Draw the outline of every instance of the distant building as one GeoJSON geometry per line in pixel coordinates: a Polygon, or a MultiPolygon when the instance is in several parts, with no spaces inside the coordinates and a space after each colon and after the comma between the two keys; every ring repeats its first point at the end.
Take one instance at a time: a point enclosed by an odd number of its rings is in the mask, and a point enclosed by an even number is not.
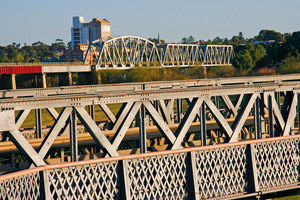
{"type": "MultiPolygon", "coordinates": [[[[76,43],[73,50],[66,49],[64,53],[64,61],[66,62],[79,61],[83,61],[85,58],[88,48],[89,45],[84,43],[85,44],[80,43],[76,43]]],[[[89,56],[87,58],[87,62],[90,62],[92,58],[93,54],[89,54],[89,56]]],[[[90,47],[93,48],[95,49],[95,47],[90,47]]],[[[94,52],[96,51],[91,51],[94,52]]]]}
{"type": "Polygon", "coordinates": [[[111,36],[111,31],[110,22],[105,19],[100,20],[95,18],[90,22],[84,22],[84,18],[81,16],[75,16],[77,17],[73,17],[73,26],[71,29],[71,36],[72,50],[74,50],[75,44],[81,43],[88,43],[95,40],[100,39],[106,40],[110,38],[111,36]]]}

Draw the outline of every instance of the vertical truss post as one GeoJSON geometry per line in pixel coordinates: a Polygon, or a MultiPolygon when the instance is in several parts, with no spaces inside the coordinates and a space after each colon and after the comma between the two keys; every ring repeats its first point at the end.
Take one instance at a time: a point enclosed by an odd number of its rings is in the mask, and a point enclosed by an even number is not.
{"type": "Polygon", "coordinates": [[[275,136],[274,133],[274,125],[273,112],[272,97],[271,95],[268,95],[268,108],[269,124],[269,133],[270,137],[274,137],[275,136]]]}
{"type": "Polygon", "coordinates": [[[10,164],[11,168],[15,168],[16,167],[16,163],[15,160],[16,162],[15,157],[15,153],[10,153],[9,160],[10,158],[10,164]]]}
{"type": "Polygon", "coordinates": [[[260,139],[261,137],[261,117],[260,102],[259,103],[260,99],[258,97],[255,101],[254,110],[254,118],[255,122],[254,120],[255,132],[255,139],[260,139]]]}
{"type": "Polygon", "coordinates": [[[298,93],[297,96],[297,107],[298,121],[298,134],[300,134],[300,93],[298,93]]]}
{"type": "Polygon", "coordinates": [[[281,108],[280,97],[280,92],[275,92],[275,99],[278,105],[279,109],[281,108]]]}
{"type": "Polygon", "coordinates": [[[218,109],[220,108],[219,101],[219,100],[218,96],[216,96],[214,97],[215,101],[215,104],[218,109]]]}
{"type": "Polygon", "coordinates": [[[188,182],[190,186],[187,187],[192,189],[188,191],[188,199],[191,199],[200,200],[199,191],[198,179],[197,172],[196,160],[196,156],[194,151],[190,152],[188,152],[188,174],[188,182]]]}
{"type": "Polygon", "coordinates": [[[147,139],[146,134],[145,117],[145,106],[142,104],[137,114],[138,116],[139,129],[140,143],[140,153],[146,153],[147,151],[147,139]]]}
{"type": "Polygon", "coordinates": [[[250,154],[249,158],[247,162],[249,163],[249,170],[248,174],[250,179],[252,183],[252,191],[255,192],[259,193],[260,188],[259,190],[258,176],[258,172],[256,162],[255,156],[256,152],[254,144],[249,144],[250,153],[248,155],[250,154]],[[251,179],[252,177],[252,181],[251,179]]]}
{"type": "Polygon", "coordinates": [[[176,99],[176,104],[177,118],[177,123],[180,123],[181,121],[182,107],[182,99],[176,99]]]}
{"type": "Polygon", "coordinates": [[[120,160],[119,163],[120,168],[120,173],[119,173],[121,178],[120,179],[120,189],[119,187],[120,193],[120,199],[125,200],[129,200],[130,198],[130,183],[131,185],[128,175],[128,161],[126,160],[120,160]]]}
{"type": "Polygon", "coordinates": [[[202,146],[206,146],[207,144],[207,137],[206,120],[206,107],[204,102],[203,102],[200,108],[200,130],[201,144],[202,146]]]}
{"type": "Polygon", "coordinates": [[[79,161],[78,160],[78,149],[77,132],[77,122],[76,111],[73,109],[69,118],[70,134],[70,152],[71,162],[79,161]]]}
{"type": "Polygon", "coordinates": [[[35,109],[35,113],[36,129],[36,137],[38,138],[42,138],[42,118],[41,109],[35,109]]]}
{"type": "Polygon", "coordinates": [[[89,110],[89,114],[94,121],[95,119],[95,114],[94,105],[90,105],[88,106],[89,110]]]}
{"type": "Polygon", "coordinates": [[[40,192],[41,190],[40,198],[45,200],[49,200],[51,199],[50,196],[50,188],[48,175],[48,171],[47,170],[43,170],[39,172],[40,178],[40,192]]]}

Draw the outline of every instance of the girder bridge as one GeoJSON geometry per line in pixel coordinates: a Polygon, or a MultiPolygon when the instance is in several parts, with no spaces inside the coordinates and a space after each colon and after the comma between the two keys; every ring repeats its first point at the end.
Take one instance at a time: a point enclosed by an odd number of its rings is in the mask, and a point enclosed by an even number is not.
{"type": "MultiPolygon", "coordinates": [[[[139,83],[73,87],[0,91],[0,129],[2,139],[0,146],[10,142],[26,157],[32,169],[12,174],[0,176],[0,198],[49,199],[63,199],[100,198],[104,199],[121,198],[131,199],[148,198],[182,199],[227,198],[252,196],[299,187],[299,128],[300,74],[291,75],[218,79],[139,83]],[[57,138],[65,134],[69,135],[70,163],[57,165],[47,165],[47,158],[52,147],[57,138]],[[92,138],[96,144],[100,160],[78,161],[82,153],[78,145],[78,131],[79,123],[92,138]],[[36,114],[36,137],[42,141],[39,147],[34,147],[24,134],[21,127],[32,109],[36,114]],[[138,152],[144,154],[121,156],[122,143],[132,128],[137,130],[138,152]],[[151,149],[149,125],[157,127],[161,135],[157,139],[163,139],[162,145],[169,151],[159,151],[151,149]],[[109,120],[107,128],[111,135],[107,135],[96,123],[102,118],[96,110],[99,106],[109,120]],[[53,121],[50,129],[44,136],[42,111],[46,111],[53,121]],[[214,141],[210,140],[213,134],[208,128],[208,120],[214,120],[218,127],[212,131],[219,139],[214,141]],[[246,124],[249,118],[253,119],[252,124],[246,124]],[[193,134],[193,141],[189,140],[193,134]],[[118,111],[113,111],[113,106],[118,111]]],[[[11,165],[16,165],[12,156],[9,160],[11,165]]]]}

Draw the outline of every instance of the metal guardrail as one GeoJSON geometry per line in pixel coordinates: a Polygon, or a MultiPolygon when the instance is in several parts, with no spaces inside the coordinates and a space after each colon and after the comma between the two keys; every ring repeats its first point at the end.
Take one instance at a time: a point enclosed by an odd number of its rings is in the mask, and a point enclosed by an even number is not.
{"type": "Polygon", "coordinates": [[[123,198],[130,199],[210,199],[239,198],[264,194],[299,187],[299,150],[300,135],[289,136],[222,144],[210,146],[186,148],[182,149],[99,159],[54,165],[47,165],[10,174],[0,176],[0,199],[119,199],[123,198]]]}

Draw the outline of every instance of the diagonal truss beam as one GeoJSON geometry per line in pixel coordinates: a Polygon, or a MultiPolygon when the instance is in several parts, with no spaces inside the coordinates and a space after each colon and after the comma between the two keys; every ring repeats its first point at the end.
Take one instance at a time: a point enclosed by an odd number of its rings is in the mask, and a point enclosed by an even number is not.
{"type": "Polygon", "coordinates": [[[158,128],[163,135],[169,142],[171,144],[172,144],[176,141],[176,137],[175,136],[164,120],[162,118],[151,103],[149,102],[143,102],[144,105],[148,111],[150,115],[155,122],[158,128]]]}
{"type": "Polygon", "coordinates": [[[136,115],[142,104],[141,102],[135,102],[131,109],[130,110],[127,114],[127,116],[123,119],[125,119],[121,126],[119,128],[116,132],[112,140],[112,149],[113,147],[116,151],[119,146],[129,128],[132,122],[136,115]]]}
{"type": "Polygon", "coordinates": [[[19,129],[22,125],[24,121],[25,121],[31,110],[32,109],[25,109],[27,110],[22,110],[19,112],[17,117],[16,118],[16,128],[19,129]]]}
{"type": "Polygon", "coordinates": [[[58,117],[54,124],[51,128],[49,132],[43,141],[41,146],[38,152],[41,157],[44,158],[45,158],[46,155],[54,142],[56,138],[60,132],[65,126],[68,119],[72,111],[72,107],[68,107],[64,108],[58,117]]]}
{"type": "Polygon", "coordinates": [[[125,104],[123,104],[117,115],[117,119],[113,125],[113,126],[112,130],[116,130],[119,129],[120,125],[121,126],[125,119],[132,106],[134,102],[129,102],[124,105],[125,104]]]}
{"type": "Polygon", "coordinates": [[[109,108],[105,103],[100,103],[99,105],[102,109],[106,115],[110,120],[113,124],[114,123],[116,122],[116,118],[112,112],[109,108]]]}
{"type": "Polygon", "coordinates": [[[223,130],[226,135],[226,136],[230,138],[232,136],[233,132],[230,126],[222,114],[216,106],[212,101],[210,98],[205,99],[205,101],[208,108],[214,117],[214,118],[218,124],[221,129],[223,130]]]}
{"type": "Polygon", "coordinates": [[[43,159],[35,150],[26,139],[18,129],[14,129],[16,130],[9,131],[9,137],[18,149],[22,151],[36,166],[39,166],[46,165],[46,164],[43,159]]]}
{"type": "MultiPolygon", "coordinates": [[[[195,118],[197,113],[198,113],[203,101],[203,98],[194,98],[191,103],[187,111],[179,125],[175,132],[176,139],[174,143],[171,148],[172,149],[179,149],[184,138],[191,124],[195,118]]],[[[168,149],[170,146],[169,144],[168,149]]]]}
{"type": "Polygon", "coordinates": [[[100,129],[95,122],[87,112],[82,105],[77,107],[73,107],[76,109],[78,119],[80,120],[91,135],[98,145],[104,148],[104,151],[107,151],[111,157],[119,155],[116,150],[111,144],[104,134],[100,129]]]}
{"type": "Polygon", "coordinates": [[[232,125],[233,134],[232,135],[229,141],[230,142],[237,142],[238,140],[238,135],[241,131],[250,112],[255,102],[259,95],[258,93],[253,93],[255,94],[248,94],[247,93],[246,98],[237,116],[232,125]]]}

